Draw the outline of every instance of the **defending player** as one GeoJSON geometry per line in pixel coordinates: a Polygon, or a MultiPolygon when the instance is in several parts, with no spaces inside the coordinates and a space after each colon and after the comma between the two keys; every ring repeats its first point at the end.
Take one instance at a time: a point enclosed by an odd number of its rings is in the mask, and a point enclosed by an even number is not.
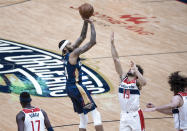
{"type": "Polygon", "coordinates": [[[86,127],[88,122],[88,118],[87,113],[90,112],[92,113],[92,116],[94,123],[96,131],[103,131],[103,128],[100,114],[97,110],[96,107],[97,107],[92,98],[86,87],[82,84],[82,75],[81,62],[79,56],[87,51],[91,48],[96,44],[96,34],[94,25],[92,21],[88,20],[84,20],[84,23],[81,34],[77,41],[73,44],[71,44],[68,40],[64,40],[59,43],[59,47],[62,52],[63,58],[65,65],[65,72],[67,80],[66,86],[66,90],[68,95],[71,99],[74,107],[74,111],[78,113],[80,117],[80,120],[79,131],[86,131],[86,127]],[[79,47],[80,45],[86,37],[88,25],[89,22],[91,29],[91,37],[89,42],[83,46],[79,47]]]}
{"type": "Polygon", "coordinates": [[[119,87],[119,91],[118,95],[121,108],[120,128],[120,131],[144,131],[144,119],[143,114],[140,108],[139,99],[140,95],[140,91],[145,84],[146,84],[146,80],[145,79],[142,75],[143,75],[143,69],[138,65],[131,61],[131,66],[129,72],[125,73],[123,72],[119,58],[119,57],[114,44],[114,33],[112,33],[111,38],[111,51],[115,66],[116,71],[118,74],[121,81],[121,83],[119,87]]]}
{"type": "Polygon", "coordinates": [[[46,112],[43,110],[36,107],[34,107],[31,105],[31,101],[30,94],[27,92],[22,92],[20,95],[20,102],[23,108],[23,110],[18,113],[16,117],[17,127],[18,125],[18,131],[44,131],[46,127],[48,131],[53,131],[53,128],[52,128],[46,112]]]}
{"type": "Polygon", "coordinates": [[[177,130],[178,131],[187,131],[187,78],[186,76],[182,76],[178,71],[173,73],[169,76],[169,80],[168,82],[170,85],[171,89],[170,89],[174,94],[174,95],[170,103],[162,106],[156,106],[151,103],[149,103],[145,106],[147,106],[147,109],[144,110],[148,112],[157,111],[165,114],[172,115],[172,113],[174,117],[175,127],[177,130]]]}

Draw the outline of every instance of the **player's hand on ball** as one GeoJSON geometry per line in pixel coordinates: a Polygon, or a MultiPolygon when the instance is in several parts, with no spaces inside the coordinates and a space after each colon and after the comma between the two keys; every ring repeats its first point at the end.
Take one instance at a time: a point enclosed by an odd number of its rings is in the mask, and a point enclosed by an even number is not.
{"type": "Polygon", "coordinates": [[[84,19],[88,19],[93,15],[94,11],[94,9],[92,5],[87,3],[82,4],[79,8],[79,12],[82,18],[84,19]]]}

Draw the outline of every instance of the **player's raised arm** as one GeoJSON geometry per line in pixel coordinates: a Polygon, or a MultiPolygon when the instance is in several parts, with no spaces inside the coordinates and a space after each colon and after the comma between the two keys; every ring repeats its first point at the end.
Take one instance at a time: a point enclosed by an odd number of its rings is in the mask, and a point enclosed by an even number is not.
{"type": "Polygon", "coordinates": [[[69,62],[74,65],[77,61],[77,57],[78,58],[80,54],[82,54],[87,51],[96,44],[96,33],[94,25],[92,21],[91,20],[87,20],[88,22],[89,24],[90,22],[91,32],[91,37],[89,42],[83,46],[75,49],[71,54],[70,57],[69,62]]]}
{"type": "Polygon", "coordinates": [[[112,32],[111,37],[111,49],[112,57],[114,61],[116,71],[119,75],[120,79],[124,79],[122,78],[123,76],[123,72],[119,58],[119,57],[114,44],[114,32],[112,32]]]}
{"type": "Polygon", "coordinates": [[[88,26],[88,21],[84,20],[84,22],[81,33],[80,37],[76,40],[76,42],[72,45],[73,49],[78,48],[83,41],[85,40],[87,32],[88,26]]]}
{"type": "Polygon", "coordinates": [[[82,54],[87,51],[96,44],[96,33],[94,25],[92,21],[90,20],[86,20],[90,23],[91,31],[91,37],[89,42],[85,45],[84,46],[77,49],[72,53],[76,56],[80,56],[78,55],[82,54]]]}

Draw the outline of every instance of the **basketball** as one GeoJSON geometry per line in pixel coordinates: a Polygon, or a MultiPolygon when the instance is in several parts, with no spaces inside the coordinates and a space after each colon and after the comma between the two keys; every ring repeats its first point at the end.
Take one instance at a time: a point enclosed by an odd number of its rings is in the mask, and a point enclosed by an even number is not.
{"type": "Polygon", "coordinates": [[[79,12],[82,18],[84,19],[88,19],[93,15],[94,11],[94,10],[93,6],[87,3],[83,4],[79,7],[79,12]]]}

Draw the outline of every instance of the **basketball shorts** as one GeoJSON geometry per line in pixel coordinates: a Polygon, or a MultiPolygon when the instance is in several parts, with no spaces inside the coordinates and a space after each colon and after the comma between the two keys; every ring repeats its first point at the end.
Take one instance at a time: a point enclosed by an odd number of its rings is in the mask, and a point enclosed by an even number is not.
{"type": "Polygon", "coordinates": [[[119,131],[145,131],[145,129],[144,118],[143,113],[140,109],[139,111],[133,112],[123,112],[123,111],[121,112],[120,121],[120,127],[119,131]]]}
{"type": "Polygon", "coordinates": [[[81,94],[77,86],[78,86],[79,85],[66,85],[68,86],[66,86],[66,91],[72,102],[73,103],[74,111],[78,113],[79,114],[83,113],[86,114],[91,111],[95,109],[97,107],[90,94],[85,86],[81,85],[80,84],[79,87],[79,88],[81,87],[85,92],[90,102],[93,103],[93,106],[89,109],[82,108],[85,106],[85,102],[82,95],[81,94]]]}

